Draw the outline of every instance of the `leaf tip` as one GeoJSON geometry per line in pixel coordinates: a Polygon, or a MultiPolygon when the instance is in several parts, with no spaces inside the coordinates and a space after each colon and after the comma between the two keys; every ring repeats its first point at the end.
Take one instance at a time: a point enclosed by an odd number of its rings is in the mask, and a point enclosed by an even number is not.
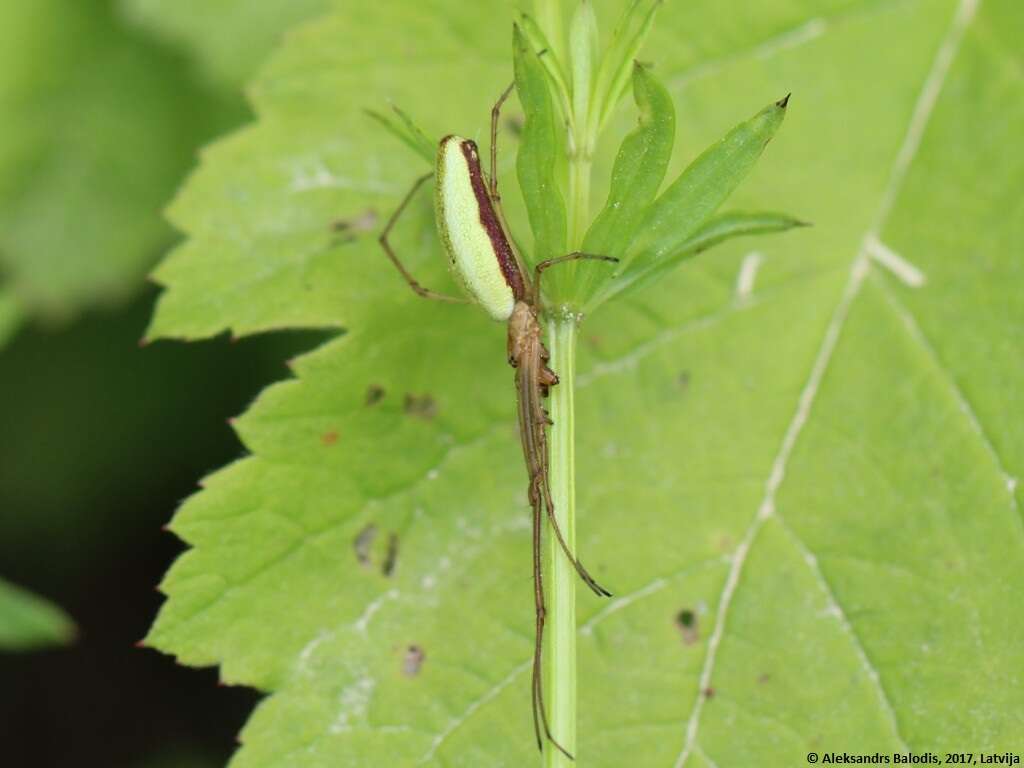
{"type": "Polygon", "coordinates": [[[791,92],[786,94],[786,96],[779,100],[775,102],[776,106],[782,109],[786,109],[792,94],[791,92]]]}

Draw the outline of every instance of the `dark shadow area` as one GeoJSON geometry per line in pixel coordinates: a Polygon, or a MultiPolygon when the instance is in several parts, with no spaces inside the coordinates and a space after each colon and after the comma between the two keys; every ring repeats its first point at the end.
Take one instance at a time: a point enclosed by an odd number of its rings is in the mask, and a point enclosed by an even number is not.
{"type": "Polygon", "coordinates": [[[319,343],[323,334],[284,334],[233,343],[224,338],[197,343],[158,342],[140,349],[138,342],[151,311],[152,292],[119,313],[94,314],[63,330],[26,329],[0,355],[0,575],[63,605],[78,625],[79,639],[72,647],[36,653],[0,654],[0,729],[3,766],[40,768],[77,766],[187,768],[224,765],[235,745],[237,734],[259,697],[251,690],[218,686],[216,670],[189,670],[154,651],[134,647],[147,630],[163,599],[155,587],[184,545],[163,529],[181,500],[196,491],[198,479],[245,453],[226,420],[242,412],[265,384],[289,377],[284,360],[319,343]]]}

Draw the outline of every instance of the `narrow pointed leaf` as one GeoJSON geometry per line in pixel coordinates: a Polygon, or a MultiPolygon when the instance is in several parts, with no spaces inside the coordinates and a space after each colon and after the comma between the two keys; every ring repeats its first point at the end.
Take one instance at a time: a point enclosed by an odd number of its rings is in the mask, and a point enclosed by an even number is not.
{"type": "Polygon", "coordinates": [[[620,275],[646,270],[662,258],[680,251],[748,174],[781,124],[789,97],[766,107],[751,119],[740,124],[698,157],[648,209],[641,224],[641,233],[631,246],[620,275]]]}
{"type": "Polygon", "coordinates": [[[609,47],[604,56],[595,87],[596,116],[600,127],[604,125],[622,96],[629,81],[631,69],[653,23],[657,9],[663,0],[635,0],[625,12],[616,27],[609,47]]]}
{"type": "Polygon", "coordinates": [[[652,264],[645,270],[633,270],[611,282],[609,296],[621,295],[651,283],[677,266],[683,261],[724,242],[739,237],[783,232],[796,228],[808,226],[808,223],[784,214],[768,212],[747,213],[743,212],[726,212],[714,216],[688,241],[675,253],[652,264]]]}
{"type": "Polygon", "coordinates": [[[533,258],[535,262],[561,254],[565,250],[566,232],[566,218],[564,200],[556,182],[556,169],[560,161],[563,138],[559,130],[546,79],[545,71],[537,56],[517,25],[514,34],[514,62],[516,86],[525,117],[517,159],[517,172],[534,238],[533,258]]]}
{"type": "Polygon", "coordinates": [[[373,110],[367,110],[367,114],[373,119],[382,125],[385,129],[419,156],[424,158],[431,167],[434,165],[436,153],[436,143],[431,141],[406,113],[397,106],[392,105],[392,109],[397,117],[397,120],[383,113],[373,110]]]}
{"type": "MultiPolygon", "coordinates": [[[[644,213],[655,197],[663,181],[671,156],[675,133],[675,115],[671,97],[650,71],[639,65],[635,65],[633,78],[634,96],[639,113],[639,124],[623,141],[613,167],[608,199],[584,238],[582,250],[589,253],[621,257],[637,234],[644,213]]],[[[584,301],[590,297],[599,280],[610,275],[607,265],[592,262],[578,264],[576,277],[579,294],[584,301]]]]}
{"type": "Polygon", "coordinates": [[[538,21],[538,25],[549,42],[552,50],[559,58],[563,58],[565,54],[565,38],[563,4],[563,0],[535,0],[534,7],[534,15],[538,21]]]}
{"type": "Polygon", "coordinates": [[[521,29],[533,50],[546,52],[538,57],[548,75],[552,89],[558,98],[558,102],[564,116],[570,116],[571,91],[568,75],[563,63],[543,31],[531,15],[523,13],[520,18],[521,29]]]}

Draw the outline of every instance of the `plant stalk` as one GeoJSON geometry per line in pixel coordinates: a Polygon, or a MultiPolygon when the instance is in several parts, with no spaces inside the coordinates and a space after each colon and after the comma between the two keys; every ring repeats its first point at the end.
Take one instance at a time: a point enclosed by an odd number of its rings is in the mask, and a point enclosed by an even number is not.
{"type": "MultiPolygon", "coordinates": [[[[548,535],[547,619],[545,635],[544,668],[548,718],[553,735],[571,753],[576,753],[577,691],[576,652],[576,618],[575,595],[577,574],[552,535],[548,535]]],[[[551,415],[553,423],[550,435],[549,475],[556,519],[571,551],[575,550],[574,384],[575,354],[577,326],[573,317],[557,317],[548,322],[548,340],[553,368],[559,375],[560,383],[551,390],[551,415]]],[[[544,768],[572,768],[575,764],[549,745],[544,751],[544,768]]]]}
{"type": "Polygon", "coordinates": [[[569,159],[569,199],[568,216],[569,220],[568,235],[568,242],[573,250],[581,246],[588,224],[592,161],[590,155],[590,150],[584,138],[576,146],[576,155],[569,159]]]}

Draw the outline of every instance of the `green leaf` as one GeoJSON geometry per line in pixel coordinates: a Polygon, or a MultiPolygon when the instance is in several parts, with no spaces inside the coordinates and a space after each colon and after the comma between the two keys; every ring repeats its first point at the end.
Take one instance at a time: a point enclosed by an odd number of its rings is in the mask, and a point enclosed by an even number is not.
{"type": "MultiPolygon", "coordinates": [[[[532,258],[533,263],[564,254],[566,243],[566,217],[564,201],[556,181],[556,170],[564,153],[564,133],[560,130],[551,99],[544,69],[537,56],[517,25],[514,33],[513,48],[516,88],[525,116],[516,163],[518,178],[525,202],[534,239],[532,258]]],[[[553,297],[558,295],[559,282],[552,280],[547,283],[553,297]]]]}
{"type": "Polygon", "coordinates": [[[431,141],[409,116],[396,105],[392,105],[392,109],[399,121],[397,121],[383,113],[368,109],[366,114],[379,123],[389,132],[427,162],[431,168],[435,165],[437,153],[437,141],[431,141]]]}
{"type": "MultiPolygon", "coordinates": [[[[1018,329],[1024,326],[1019,245],[1024,239],[1024,85],[1020,79],[1024,12],[1015,0],[897,2],[747,3],[742,26],[711,0],[666,4],[647,47],[679,109],[677,148],[706,147],[755,102],[793,89],[800,104],[730,205],[796,211],[816,224],[792,237],[728,241],[635,294],[605,304],[582,325],[576,395],[578,548],[587,568],[617,596],[606,604],[580,591],[580,765],[803,766],[808,752],[1016,750],[1024,694],[1014,681],[1024,663],[1022,492],[1013,480],[1024,475],[1024,427],[1016,415],[1024,380],[1018,329]],[[742,265],[754,249],[763,256],[744,301],[736,291],[742,265]],[[926,276],[923,285],[906,284],[908,262],[926,276]]],[[[507,19],[494,6],[449,0],[429,6],[384,0],[347,6],[292,38],[255,84],[257,125],[211,148],[171,210],[190,238],[159,271],[166,289],[153,324],[156,334],[187,336],[313,324],[348,331],[295,363],[295,377],[265,391],[237,424],[250,455],[212,475],[178,513],[172,528],[190,544],[162,585],[169,596],[149,640],[189,664],[218,664],[226,682],[258,686],[269,694],[246,726],[233,768],[537,764],[529,711],[532,634],[528,515],[503,330],[470,308],[431,304],[414,297],[377,249],[373,235],[331,246],[330,221],[392,211],[417,171],[358,110],[389,98],[431,121],[429,134],[485,135],[489,107],[508,79],[507,19]],[[382,574],[392,532],[399,542],[392,575],[382,574]]],[[[416,276],[435,288],[445,273],[426,194],[399,227],[398,242],[416,276]]],[[[614,156],[597,158],[609,175],[614,156]]],[[[510,207],[513,228],[526,220],[510,207]]]]}
{"type": "Polygon", "coordinates": [[[566,45],[564,24],[565,6],[564,0],[534,0],[534,15],[538,21],[538,26],[550,44],[550,48],[559,59],[566,59],[566,45]]]}
{"type": "Polygon", "coordinates": [[[607,51],[603,57],[595,84],[596,124],[600,129],[607,123],[626,90],[631,71],[636,65],[636,59],[649,33],[662,0],[630,0],[615,28],[607,51]]]}
{"type": "Polygon", "coordinates": [[[21,305],[23,316],[67,316],[84,307],[109,304],[141,289],[144,275],[173,236],[159,212],[190,165],[195,148],[236,112],[199,88],[182,73],[182,60],[126,29],[105,2],[87,4],[71,0],[41,0],[37,3],[9,2],[0,5],[0,112],[3,116],[3,139],[0,143],[0,270],[4,291],[21,305]]]}
{"type": "MultiPolygon", "coordinates": [[[[586,234],[582,248],[584,252],[621,257],[636,236],[643,216],[660,188],[670,161],[675,133],[675,114],[670,95],[651,73],[641,65],[635,65],[633,75],[634,97],[639,113],[639,125],[624,139],[616,157],[612,172],[609,193],[606,203],[586,234]]],[[[590,284],[607,276],[608,268],[599,264],[579,264],[577,274],[579,296],[585,301],[593,293],[590,284]]]]}
{"type": "Polygon", "coordinates": [[[571,114],[571,88],[569,84],[569,77],[561,60],[537,22],[529,15],[525,13],[520,16],[519,24],[523,34],[534,51],[546,52],[538,57],[549,77],[549,82],[553,91],[562,114],[568,118],[571,114]]]}
{"type": "Polygon", "coordinates": [[[134,22],[171,43],[188,50],[210,80],[221,87],[240,89],[283,38],[286,32],[300,22],[313,18],[331,7],[329,0],[217,0],[122,0],[122,8],[134,22]]]}
{"type": "Polygon", "coordinates": [[[674,253],[650,265],[647,270],[634,272],[616,279],[613,284],[610,296],[621,295],[646,285],[658,279],[684,260],[734,238],[764,234],[779,233],[809,224],[784,214],[765,212],[757,213],[727,212],[714,216],[674,253]]]}
{"type": "Polygon", "coordinates": [[[56,606],[0,578],[0,651],[24,651],[69,643],[74,637],[75,627],[69,618],[56,606]]]}
{"type": "Polygon", "coordinates": [[[750,172],[769,141],[781,125],[789,98],[770,105],[749,120],[742,123],[703,152],[647,209],[637,230],[640,234],[631,244],[618,273],[625,281],[647,271],[664,258],[683,249],[685,245],[750,172]]]}

